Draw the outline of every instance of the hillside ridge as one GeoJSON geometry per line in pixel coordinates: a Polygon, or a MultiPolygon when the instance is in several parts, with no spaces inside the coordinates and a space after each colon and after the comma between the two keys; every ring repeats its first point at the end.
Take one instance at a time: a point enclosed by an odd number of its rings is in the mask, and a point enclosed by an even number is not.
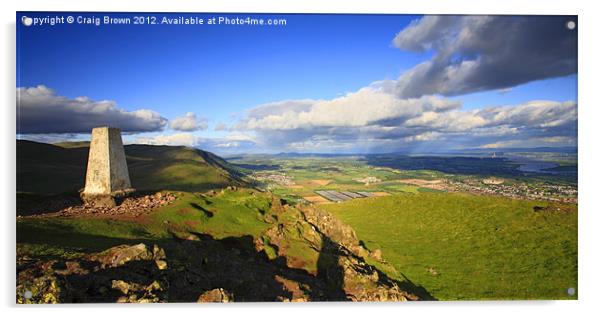
{"type": "MultiPolygon", "coordinates": [[[[224,187],[231,185],[246,186],[241,169],[229,163],[215,154],[199,149],[181,146],[165,146],[132,144],[124,146],[129,172],[133,187],[138,190],[148,191],[168,189],[191,192],[224,187]]],[[[77,192],[84,186],[89,144],[82,142],[50,144],[17,139],[17,192],[24,192],[36,194],[56,194],[77,192]]]]}

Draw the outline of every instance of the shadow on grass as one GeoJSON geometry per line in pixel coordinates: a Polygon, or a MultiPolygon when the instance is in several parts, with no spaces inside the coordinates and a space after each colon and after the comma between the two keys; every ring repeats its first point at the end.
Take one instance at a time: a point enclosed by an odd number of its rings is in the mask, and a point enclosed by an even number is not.
{"type": "MultiPolygon", "coordinates": [[[[154,243],[165,250],[169,269],[159,270],[153,261],[133,261],[121,266],[101,269],[85,274],[69,274],[59,277],[64,302],[115,302],[122,293],[112,288],[113,279],[147,285],[157,281],[164,285],[164,298],[171,302],[196,302],[200,294],[216,288],[222,288],[233,295],[235,301],[253,302],[291,300],[302,297],[320,301],[334,301],[343,299],[340,295],[331,293],[331,288],[324,279],[315,276],[302,269],[289,268],[286,264],[286,258],[280,257],[270,260],[265,253],[256,251],[252,236],[232,237],[217,239],[205,234],[194,234],[198,240],[185,240],[172,238],[156,239],[140,236],[136,238],[118,238],[94,235],[54,223],[48,222],[38,226],[20,225],[17,238],[19,244],[25,243],[75,249],[79,252],[88,253],[95,253],[117,245],[144,243],[151,250],[154,243]]],[[[55,269],[64,269],[68,260],[76,260],[84,267],[88,267],[92,271],[93,263],[83,258],[79,259],[30,255],[34,260],[25,265],[18,265],[17,272],[27,269],[35,260],[58,260],[54,264],[55,269]]]]}
{"type": "Polygon", "coordinates": [[[206,217],[210,218],[214,216],[213,212],[210,211],[206,209],[198,204],[193,202],[194,203],[189,203],[190,206],[199,211],[203,213],[206,217]]]}
{"type": "MultiPolygon", "coordinates": [[[[318,261],[318,276],[325,279],[333,296],[338,298],[338,300],[346,300],[346,294],[343,290],[344,286],[344,271],[339,262],[339,257],[344,256],[352,257],[357,261],[365,263],[364,259],[350,252],[331,240],[331,239],[323,235],[322,240],[322,249],[318,261]]],[[[368,275],[375,271],[378,273],[378,284],[389,287],[396,285],[402,290],[408,293],[418,296],[420,300],[426,300],[433,301],[438,300],[433,296],[423,287],[415,284],[405,275],[401,274],[404,279],[403,281],[394,280],[380,270],[373,266],[367,265],[365,271],[361,271],[364,275],[368,275]]],[[[360,245],[365,244],[360,241],[360,245]]]]}
{"type": "MultiPolygon", "coordinates": [[[[143,243],[151,250],[154,243],[165,250],[168,266],[166,270],[159,270],[153,261],[131,261],[122,266],[93,270],[93,262],[87,262],[85,258],[71,259],[34,253],[30,255],[34,260],[25,265],[18,264],[17,272],[24,270],[37,260],[57,260],[55,269],[64,269],[68,260],[76,260],[93,272],[85,274],[69,274],[59,277],[64,302],[115,302],[122,293],[112,288],[113,279],[145,285],[157,281],[162,284],[161,299],[171,302],[195,302],[202,293],[217,288],[221,288],[232,294],[235,301],[254,302],[292,300],[303,298],[313,301],[344,301],[349,299],[344,289],[344,269],[340,266],[339,257],[353,255],[328,238],[323,236],[323,246],[319,255],[317,276],[301,269],[287,267],[287,259],[281,255],[271,260],[265,252],[257,252],[253,236],[228,237],[219,240],[207,234],[191,234],[198,240],[187,240],[170,237],[158,238],[143,231],[131,232],[133,238],[123,238],[95,235],[86,229],[74,228],[56,221],[35,221],[31,223],[19,222],[17,230],[17,242],[73,250],[79,253],[96,253],[118,245],[143,243]]],[[[425,299],[435,300],[425,289],[409,281],[399,282],[391,279],[377,269],[380,284],[392,286],[395,282],[401,289],[425,299]]],[[[353,258],[363,261],[359,256],[353,258]]]]}
{"type": "Polygon", "coordinates": [[[17,215],[21,216],[25,216],[49,213],[54,213],[69,207],[81,205],[82,202],[77,192],[72,193],[56,194],[49,195],[29,193],[22,192],[18,192],[16,197],[17,215]]]}
{"type": "Polygon", "coordinates": [[[425,288],[412,282],[407,276],[402,273],[400,273],[404,279],[403,281],[396,281],[399,287],[403,290],[416,295],[422,300],[431,301],[437,301],[437,299],[425,288]]]}

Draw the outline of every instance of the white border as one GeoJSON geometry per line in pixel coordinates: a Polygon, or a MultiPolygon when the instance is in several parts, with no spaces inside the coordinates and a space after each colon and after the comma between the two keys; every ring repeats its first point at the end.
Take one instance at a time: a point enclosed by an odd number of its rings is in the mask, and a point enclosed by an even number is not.
{"type": "Polygon", "coordinates": [[[601,69],[599,60],[602,56],[600,34],[602,28],[600,14],[595,2],[583,0],[546,1],[510,0],[501,1],[473,0],[438,1],[434,0],[391,1],[381,0],[314,1],[304,0],[287,1],[265,0],[248,1],[134,0],[74,1],[62,0],[11,0],[2,2],[2,39],[1,60],[4,72],[0,78],[3,93],[1,150],[1,194],[3,220],[2,267],[2,284],[0,290],[4,312],[28,315],[54,313],[64,315],[104,315],[116,312],[155,314],[165,315],[170,308],[177,308],[178,313],[285,315],[305,315],[318,312],[359,315],[369,313],[374,308],[377,313],[385,315],[400,314],[426,314],[479,315],[486,313],[492,315],[537,314],[558,315],[589,314],[602,310],[596,303],[600,292],[601,248],[599,244],[602,206],[599,201],[602,176],[598,167],[601,155],[600,126],[602,103],[598,95],[601,69]],[[374,304],[370,303],[354,304],[320,303],[316,304],[249,304],[196,306],[192,305],[114,306],[65,306],[57,308],[36,306],[32,308],[14,307],[15,264],[14,260],[15,150],[15,14],[16,10],[23,11],[137,11],[160,12],[254,12],[277,13],[391,13],[440,14],[575,14],[579,15],[579,198],[579,301],[447,302],[396,304],[388,303],[374,304]]]}

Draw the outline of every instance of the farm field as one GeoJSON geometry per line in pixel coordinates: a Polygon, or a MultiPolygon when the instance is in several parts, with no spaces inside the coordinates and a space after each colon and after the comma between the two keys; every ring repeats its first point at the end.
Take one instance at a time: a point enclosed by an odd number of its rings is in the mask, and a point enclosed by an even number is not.
{"type": "Polygon", "coordinates": [[[386,195],[402,193],[433,192],[467,192],[489,195],[498,195],[518,199],[533,199],[576,203],[576,182],[570,173],[563,173],[565,169],[576,170],[576,164],[564,165],[540,171],[520,171],[521,167],[530,170],[539,163],[533,161],[518,162],[505,158],[461,157],[412,157],[393,155],[356,156],[352,155],[328,156],[299,155],[292,157],[283,157],[275,155],[242,156],[232,157],[227,162],[248,170],[247,175],[256,186],[280,195],[292,202],[322,202],[317,191],[333,191],[370,192],[376,195],[386,195]]]}

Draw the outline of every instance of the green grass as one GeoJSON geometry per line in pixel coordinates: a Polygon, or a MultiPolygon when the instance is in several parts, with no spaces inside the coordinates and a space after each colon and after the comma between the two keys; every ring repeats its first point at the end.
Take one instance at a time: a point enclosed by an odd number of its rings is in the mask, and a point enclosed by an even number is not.
{"type": "Polygon", "coordinates": [[[171,204],[163,207],[148,215],[133,219],[124,218],[116,219],[88,218],[18,218],[17,223],[17,250],[32,257],[50,257],[73,258],[88,253],[97,252],[121,244],[130,244],[142,242],[161,245],[175,238],[196,239],[200,234],[209,235],[216,240],[231,237],[250,237],[263,240],[265,244],[264,251],[269,259],[275,259],[279,256],[284,256],[294,267],[305,269],[309,272],[316,272],[319,254],[307,240],[306,234],[314,232],[309,224],[299,224],[300,213],[294,208],[272,208],[272,195],[248,189],[230,190],[226,189],[211,196],[199,193],[177,192],[179,198],[171,204]],[[274,225],[283,225],[285,234],[276,249],[264,232],[274,225]]]}
{"type": "Polygon", "coordinates": [[[177,232],[189,232],[209,234],[218,239],[227,237],[249,235],[256,237],[270,225],[263,220],[263,214],[270,206],[270,199],[265,195],[255,193],[250,194],[248,190],[232,191],[227,190],[216,197],[208,197],[197,194],[185,193],[174,203],[152,214],[150,218],[153,222],[149,227],[156,227],[166,223],[170,227],[177,232]]]}
{"type": "MultiPolygon", "coordinates": [[[[231,165],[219,157],[205,151],[179,146],[128,145],[124,147],[132,186],[140,191],[168,190],[194,192],[226,187],[230,185],[242,185],[239,168],[231,165]]],[[[66,193],[76,193],[84,186],[88,149],[86,142],[70,143],[63,143],[56,145],[17,140],[17,192],[24,192],[42,195],[66,193]]]]}
{"type": "Polygon", "coordinates": [[[395,184],[391,185],[387,185],[382,187],[388,191],[396,192],[411,193],[418,193],[420,188],[416,186],[410,185],[398,184],[395,184]]]}
{"type": "Polygon", "coordinates": [[[569,287],[577,288],[577,211],[565,213],[533,212],[533,206],[546,206],[546,202],[522,201],[503,198],[446,193],[419,193],[355,200],[343,203],[321,206],[352,226],[370,249],[380,248],[385,259],[394,265],[397,270],[415,283],[425,287],[435,298],[444,300],[477,299],[570,299],[566,292],[569,287]]]}
{"type": "Polygon", "coordinates": [[[90,218],[22,218],[17,220],[17,238],[18,248],[43,256],[51,255],[66,256],[73,254],[99,251],[119,244],[145,241],[158,242],[177,236],[184,237],[194,233],[211,235],[215,238],[236,237],[247,235],[257,236],[270,225],[263,220],[263,213],[270,207],[268,196],[247,190],[233,191],[226,190],[221,194],[211,198],[182,191],[176,202],[161,208],[147,216],[135,220],[90,218]]]}
{"type": "Polygon", "coordinates": [[[94,252],[125,243],[133,243],[143,240],[159,240],[166,236],[153,235],[140,225],[134,222],[89,218],[25,218],[17,220],[17,245],[19,250],[25,250],[37,256],[51,256],[68,257],[73,254],[94,252]]]}

